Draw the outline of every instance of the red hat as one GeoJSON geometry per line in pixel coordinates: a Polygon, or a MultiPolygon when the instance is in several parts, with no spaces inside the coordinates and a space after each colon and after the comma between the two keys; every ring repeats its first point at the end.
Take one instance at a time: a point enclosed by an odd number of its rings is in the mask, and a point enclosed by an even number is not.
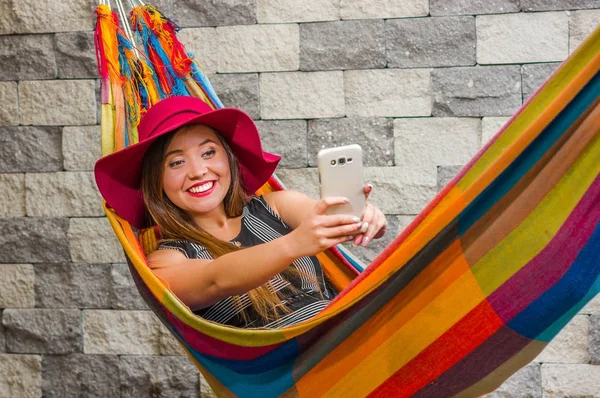
{"type": "Polygon", "coordinates": [[[139,142],[117,152],[108,155],[98,160],[95,166],[95,179],[100,192],[108,204],[122,217],[138,228],[147,227],[146,211],[140,188],[142,161],[147,150],[157,138],[187,124],[201,124],[211,127],[221,133],[227,140],[239,163],[244,188],[248,194],[252,194],[268,181],[281,157],[262,150],[259,133],[253,120],[241,110],[232,108],[212,109],[203,101],[195,97],[183,96],[176,96],[164,99],[155,105],[143,116],[138,128],[139,142]]]}

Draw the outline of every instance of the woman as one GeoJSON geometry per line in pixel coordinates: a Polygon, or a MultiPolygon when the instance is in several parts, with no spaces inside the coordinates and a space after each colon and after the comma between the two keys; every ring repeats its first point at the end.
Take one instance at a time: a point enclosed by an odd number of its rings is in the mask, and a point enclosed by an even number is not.
{"type": "Polygon", "coordinates": [[[156,275],[166,281],[173,292],[196,313],[210,320],[237,327],[284,327],[308,319],[326,306],[334,295],[327,283],[315,255],[337,244],[353,240],[355,244],[367,245],[370,240],[382,236],[385,231],[385,218],[379,210],[368,203],[362,219],[349,215],[325,215],[327,208],[346,202],[345,198],[326,198],[317,202],[298,192],[280,191],[257,197],[252,196],[271,176],[279,160],[278,156],[263,152],[256,126],[249,116],[237,109],[212,110],[201,100],[190,97],[171,97],[158,103],[145,114],[138,128],[141,142],[98,160],[95,170],[97,184],[106,201],[121,216],[137,227],[158,225],[164,239],[156,251],[148,255],[148,264],[156,275]]]}

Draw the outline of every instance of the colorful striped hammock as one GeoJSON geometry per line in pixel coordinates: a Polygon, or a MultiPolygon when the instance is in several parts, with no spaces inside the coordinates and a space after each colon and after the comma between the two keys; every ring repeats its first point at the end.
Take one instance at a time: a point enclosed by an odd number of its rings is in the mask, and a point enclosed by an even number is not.
{"type": "MultiPolygon", "coordinates": [[[[396,239],[359,275],[351,256],[340,247],[318,255],[328,276],[342,292],[328,308],[308,322],[278,330],[237,329],[205,321],[191,312],[146,265],[144,253],[156,248],[156,230],[137,231],[111,209],[105,208],[109,220],[126,253],[134,280],[149,306],[176,337],[217,394],[224,397],[393,397],[474,397],[493,391],[507,378],[536,357],[567,322],[600,291],[600,29],[595,31],[503,128],[396,239]]],[[[115,104],[124,104],[122,89],[105,74],[103,78],[103,135],[114,148],[115,130],[135,131],[135,125],[115,127],[119,120],[128,119],[114,114],[115,104]]],[[[198,69],[181,77],[188,86],[193,83],[212,104],[219,105],[205,78],[198,79],[198,69]]],[[[275,176],[259,193],[282,189],[275,176]]],[[[126,116],[132,112],[120,105],[126,116]]],[[[148,94],[144,104],[151,106],[148,94]]],[[[152,53],[144,57],[152,62],[152,53]]]]}

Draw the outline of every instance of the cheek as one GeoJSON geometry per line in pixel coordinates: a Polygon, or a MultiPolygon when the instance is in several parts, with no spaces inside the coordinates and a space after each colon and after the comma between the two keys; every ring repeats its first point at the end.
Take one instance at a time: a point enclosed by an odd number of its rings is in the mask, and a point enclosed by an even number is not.
{"type": "Polygon", "coordinates": [[[181,187],[181,177],[182,173],[178,170],[171,170],[167,169],[163,174],[163,180],[162,178],[163,185],[163,189],[167,195],[171,192],[177,190],[181,187]]]}

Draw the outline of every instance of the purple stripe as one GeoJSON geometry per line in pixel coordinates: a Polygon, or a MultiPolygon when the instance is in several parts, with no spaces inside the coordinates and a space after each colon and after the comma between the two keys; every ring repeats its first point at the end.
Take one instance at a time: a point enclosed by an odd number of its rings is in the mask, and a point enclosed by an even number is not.
{"type": "Polygon", "coordinates": [[[450,397],[468,388],[491,373],[526,347],[531,341],[503,325],[484,342],[436,379],[429,383],[413,395],[412,398],[450,397]]]}
{"type": "Polygon", "coordinates": [[[598,198],[600,194],[600,176],[597,177],[556,234],[546,246],[527,264],[518,271],[488,297],[489,303],[503,321],[507,323],[562,278],[576,258],[579,252],[586,244],[600,218],[600,206],[598,206],[598,198]]]}

